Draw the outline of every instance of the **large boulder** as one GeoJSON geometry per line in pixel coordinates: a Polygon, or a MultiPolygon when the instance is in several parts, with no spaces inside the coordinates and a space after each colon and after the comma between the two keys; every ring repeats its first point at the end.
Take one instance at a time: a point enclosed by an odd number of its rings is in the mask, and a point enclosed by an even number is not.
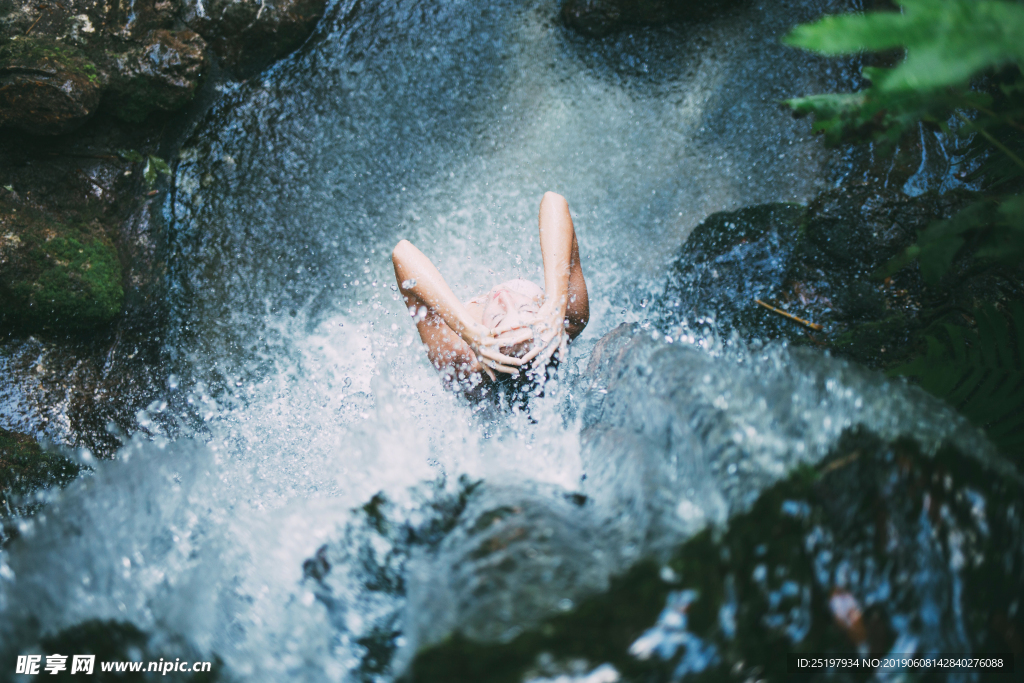
{"type": "Polygon", "coordinates": [[[98,108],[103,88],[103,82],[95,64],[79,49],[51,39],[21,36],[0,47],[0,126],[13,126],[34,134],[47,135],[66,133],[83,124],[98,108]]]}
{"type": "MultiPolygon", "coordinates": [[[[1024,545],[1018,508],[1024,489],[1020,479],[948,445],[931,456],[909,439],[885,440],[866,430],[846,432],[819,465],[799,469],[763,492],[748,510],[735,514],[721,530],[707,529],[675,547],[664,561],[643,560],[564,614],[554,615],[505,642],[454,637],[418,652],[401,680],[419,683],[494,683],[538,678],[588,680],[641,680],[657,683],[682,680],[789,680],[785,653],[871,654],[880,658],[897,647],[901,654],[1019,652],[1024,616],[1017,604],[1024,589],[1024,545]]],[[[853,680],[826,676],[818,680],[853,680]]]]}

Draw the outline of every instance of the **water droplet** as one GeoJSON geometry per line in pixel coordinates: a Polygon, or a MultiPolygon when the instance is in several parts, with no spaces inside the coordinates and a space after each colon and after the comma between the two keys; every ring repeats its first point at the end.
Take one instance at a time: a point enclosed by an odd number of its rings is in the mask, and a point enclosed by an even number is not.
{"type": "Polygon", "coordinates": [[[350,387],[352,383],[352,381],[350,377],[345,377],[343,381],[343,387],[346,388],[350,387]]]}
{"type": "Polygon", "coordinates": [[[647,298],[643,298],[642,300],[641,298],[640,304],[641,308],[645,308],[647,305],[649,300],[647,298]]]}
{"type": "Polygon", "coordinates": [[[418,280],[414,279],[408,279],[403,281],[401,285],[403,289],[410,289],[416,286],[418,280]]]}

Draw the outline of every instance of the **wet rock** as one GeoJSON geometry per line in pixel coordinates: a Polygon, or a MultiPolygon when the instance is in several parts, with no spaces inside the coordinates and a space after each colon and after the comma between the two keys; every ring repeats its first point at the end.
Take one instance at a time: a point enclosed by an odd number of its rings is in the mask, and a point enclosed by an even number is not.
{"type": "Polygon", "coordinates": [[[230,69],[244,75],[255,73],[271,62],[293,51],[309,37],[323,13],[327,0],[214,0],[206,3],[190,5],[186,18],[188,25],[204,37],[214,51],[230,69]]]}
{"type": "Polygon", "coordinates": [[[915,264],[886,279],[872,277],[878,269],[916,240],[917,234],[935,220],[948,217],[972,201],[972,192],[929,192],[916,196],[878,190],[875,183],[849,185],[821,193],[805,208],[794,205],[766,205],[712,215],[692,232],[671,271],[660,313],[663,330],[713,319],[726,334],[735,329],[748,339],[784,338],[834,349],[874,367],[888,367],[903,360],[915,347],[915,334],[928,325],[950,322],[955,307],[973,308],[979,296],[1005,297],[1009,291],[1021,291],[1020,277],[1006,268],[980,272],[961,263],[938,289],[926,287],[915,264]],[[757,303],[758,299],[795,317],[790,319],[757,303]]]}
{"type": "Polygon", "coordinates": [[[0,326],[13,327],[68,329],[99,326],[109,323],[120,313],[124,297],[121,268],[116,249],[102,225],[97,221],[68,224],[53,219],[40,211],[0,200],[0,326]]]}
{"type": "MultiPolygon", "coordinates": [[[[1024,492],[1021,480],[947,445],[932,457],[908,440],[888,441],[864,430],[848,431],[819,465],[799,469],[761,494],[748,511],[733,516],[719,534],[709,529],[678,545],[665,562],[641,561],[611,582],[608,590],[584,600],[569,613],[552,616],[505,643],[453,638],[418,653],[403,680],[420,682],[516,681],[539,676],[580,675],[601,665],[611,666],[626,680],[661,682],[684,680],[789,680],[785,653],[883,654],[896,647],[902,652],[1022,653],[1020,597],[1024,592],[1024,545],[1019,508],[1024,492]]],[[[810,680],[851,680],[839,671],[827,671],[810,680]]]]}
{"type": "MultiPolygon", "coordinates": [[[[824,192],[812,201],[808,208],[808,243],[818,249],[823,266],[841,265],[849,274],[868,274],[891,259],[917,238],[917,232],[936,219],[949,216],[977,197],[972,192],[954,191],[942,194],[933,191],[917,196],[909,196],[900,192],[880,192],[874,184],[858,184],[824,192]]],[[[808,254],[808,260],[819,255],[812,252],[808,254]]]]}
{"type": "Polygon", "coordinates": [[[82,125],[96,110],[101,98],[103,83],[98,69],[80,49],[45,38],[21,36],[0,47],[0,126],[12,126],[33,134],[50,135],[65,133],[82,125]]]}
{"type": "Polygon", "coordinates": [[[807,207],[795,204],[768,204],[712,215],[691,232],[670,272],[665,295],[661,303],[664,317],[673,325],[686,318],[692,323],[702,317],[713,319],[727,327],[754,325],[754,330],[764,328],[775,337],[778,322],[764,315],[754,300],[774,301],[782,294],[793,257],[807,221],[807,207]]]}
{"type": "Polygon", "coordinates": [[[115,57],[116,70],[104,103],[116,116],[128,121],[141,121],[154,110],[175,111],[190,102],[208,66],[205,50],[206,44],[200,36],[192,31],[170,31],[161,29],[149,33],[139,45],[115,57]]]}
{"type": "Polygon", "coordinates": [[[453,634],[479,642],[507,641],[551,615],[566,611],[585,596],[606,589],[609,575],[622,568],[627,558],[617,535],[602,528],[593,508],[560,493],[557,488],[483,484],[474,491],[456,526],[437,547],[413,556],[408,579],[408,607],[404,633],[411,651],[441,642],[453,634]]]}
{"type": "MultiPolygon", "coordinates": [[[[30,500],[26,505],[25,497],[41,489],[65,485],[78,474],[81,466],[55,453],[43,450],[35,439],[26,435],[0,428],[0,517],[31,512],[34,506],[30,500]]],[[[0,530],[0,544],[11,535],[10,530],[0,530]]]]}
{"type": "Polygon", "coordinates": [[[727,0],[567,0],[562,4],[561,15],[566,25],[582,34],[593,37],[599,37],[607,35],[631,24],[660,24],[680,20],[704,18],[725,5],[732,4],[727,0]]]}

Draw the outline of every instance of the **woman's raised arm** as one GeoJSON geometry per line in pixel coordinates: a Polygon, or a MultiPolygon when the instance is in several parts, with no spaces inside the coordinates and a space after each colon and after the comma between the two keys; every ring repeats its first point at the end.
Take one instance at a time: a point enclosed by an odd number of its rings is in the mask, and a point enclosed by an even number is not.
{"type": "Polygon", "coordinates": [[[547,191],[541,201],[539,215],[540,242],[544,267],[544,279],[545,301],[538,315],[539,343],[523,358],[528,361],[538,356],[538,362],[545,362],[558,349],[564,357],[568,339],[573,339],[584,329],[589,319],[589,299],[580,261],[578,245],[568,205],[563,196],[547,191]]]}
{"type": "Polygon", "coordinates": [[[428,356],[438,369],[450,367],[457,379],[464,379],[474,372],[484,371],[494,380],[493,370],[511,374],[516,373],[523,360],[499,353],[496,349],[500,344],[508,343],[507,338],[499,341],[493,331],[472,319],[466,306],[457,298],[433,263],[419,250],[407,240],[401,240],[393,251],[392,257],[397,283],[407,306],[414,315],[421,340],[428,346],[428,356]]]}

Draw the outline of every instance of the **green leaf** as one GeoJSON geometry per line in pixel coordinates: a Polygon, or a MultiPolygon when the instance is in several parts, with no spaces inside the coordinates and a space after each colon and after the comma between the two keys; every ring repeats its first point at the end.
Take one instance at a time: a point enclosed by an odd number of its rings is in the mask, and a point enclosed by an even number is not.
{"type": "Polygon", "coordinates": [[[909,362],[890,371],[890,375],[902,375],[914,379],[927,391],[947,401],[977,426],[984,428],[993,442],[1005,452],[1019,456],[1024,455],[1024,371],[1020,362],[1024,357],[1024,305],[1014,301],[1003,314],[990,304],[974,311],[975,331],[947,324],[938,336],[926,336],[927,350],[909,362]]]}
{"type": "Polygon", "coordinates": [[[152,155],[148,156],[147,164],[144,170],[144,178],[148,186],[151,187],[155,184],[159,174],[170,175],[171,171],[167,163],[162,158],[152,155]]]}
{"type": "Polygon", "coordinates": [[[140,153],[134,150],[127,149],[117,150],[118,156],[127,161],[138,163],[144,161],[145,157],[140,153]]]}
{"type": "Polygon", "coordinates": [[[898,0],[904,12],[877,12],[827,17],[813,24],[798,26],[783,39],[783,43],[829,55],[849,54],[867,50],[875,51],[906,47],[906,59],[875,85],[882,91],[924,91],[966,84],[972,76],[984,70],[1012,63],[1024,64],[1024,6],[999,0],[898,0]]]}
{"type": "Polygon", "coordinates": [[[918,241],[883,266],[873,277],[880,278],[890,276],[910,263],[916,258],[919,262],[923,279],[930,284],[936,284],[948,270],[960,249],[970,238],[975,240],[974,257],[1013,264],[1024,258],[1024,196],[1013,195],[1000,202],[987,199],[973,203],[950,218],[934,222],[918,235],[918,241]]]}
{"type": "Polygon", "coordinates": [[[941,278],[950,267],[956,254],[966,241],[960,236],[949,236],[939,239],[930,241],[922,247],[918,258],[923,279],[929,284],[937,284],[941,278]]]}

